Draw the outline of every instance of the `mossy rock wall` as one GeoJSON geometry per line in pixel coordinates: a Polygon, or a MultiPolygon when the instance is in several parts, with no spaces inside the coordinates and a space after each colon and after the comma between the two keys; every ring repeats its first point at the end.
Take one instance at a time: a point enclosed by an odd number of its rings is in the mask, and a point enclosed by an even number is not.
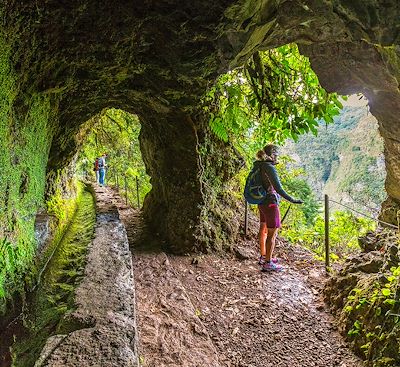
{"type": "Polygon", "coordinates": [[[20,82],[11,61],[13,51],[5,39],[4,34],[0,33],[0,191],[0,242],[1,246],[0,267],[0,310],[3,311],[6,298],[13,292],[23,287],[23,275],[32,263],[36,248],[34,237],[34,225],[36,213],[43,204],[45,188],[47,163],[55,125],[55,111],[57,107],[57,100],[49,95],[39,93],[29,94],[22,94],[20,88],[20,82]]]}
{"type": "Polygon", "coordinates": [[[228,193],[231,179],[243,162],[230,144],[222,143],[208,130],[205,116],[189,115],[179,110],[172,110],[162,115],[158,115],[155,121],[149,121],[150,114],[144,115],[140,137],[141,151],[150,176],[153,189],[146,198],[144,204],[144,213],[153,233],[163,239],[167,248],[176,253],[189,253],[195,251],[225,250],[239,231],[237,203],[228,193]]]}

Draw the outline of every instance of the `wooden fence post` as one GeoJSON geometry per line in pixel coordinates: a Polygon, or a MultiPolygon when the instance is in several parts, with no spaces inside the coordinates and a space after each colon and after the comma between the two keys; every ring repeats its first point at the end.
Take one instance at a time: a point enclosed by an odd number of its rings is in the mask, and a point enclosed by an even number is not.
{"type": "Polygon", "coordinates": [[[125,193],[125,197],[126,205],[128,205],[128,196],[127,183],[127,179],[126,175],[124,175],[124,179],[125,193]]]}
{"type": "Polygon", "coordinates": [[[246,200],[245,201],[245,215],[244,230],[245,236],[247,236],[248,230],[248,204],[246,200]]]}
{"type": "Polygon", "coordinates": [[[139,183],[137,175],[136,177],[136,184],[137,200],[137,206],[139,210],[140,208],[140,204],[139,189],[139,183]]]}
{"type": "Polygon", "coordinates": [[[325,267],[327,272],[329,271],[330,263],[330,252],[329,233],[329,199],[328,195],[325,194],[325,221],[325,267]]]}

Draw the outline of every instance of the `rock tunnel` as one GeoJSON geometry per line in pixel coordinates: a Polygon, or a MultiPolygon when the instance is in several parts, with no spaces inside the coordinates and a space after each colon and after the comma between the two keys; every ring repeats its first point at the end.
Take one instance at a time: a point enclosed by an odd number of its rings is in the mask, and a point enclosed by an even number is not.
{"type": "Polygon", "coordinates": [[[219,74],[241,64],[256,51],[296,42],[302,53],[309,57],[322,85],[328,90],[346,94],[361,92],[369,99],[370,111],[379,121],[379,129],[385,143],[387,201],[383,205],[381,216],[387,221],[397,223],[400,200],[400,171],[398,158],[400,153],[400,124],[398,113],[400,106],[399,78],[400,4],[393,0],[335,1],[203,0],[193,2],[165,1],[69,1],[41,0],[26,2],[7,0],[0,7],[1,78],[0,141],[2,145],[0,192],[0,237],[17,237],[26,223],[33,225],[33,219],[40,205],[40,198],[51,188],[56,172],[68,166],[84,138],[80,127],[92,117],[109,106],[139,115],[142,126],[140,141],[143,156],[153,189],[146,199],[143,210],[148,223],[169,245],[172,251],[180,253],[210,248],[218,249],[239,230],[228,220],[233,212],[228,203],[213,200],[213,188],[216,180],[224,181],[235,173],[241,162],[230,146],[217,140],[209,131],[201,100],[203,94],[219,74]]]}

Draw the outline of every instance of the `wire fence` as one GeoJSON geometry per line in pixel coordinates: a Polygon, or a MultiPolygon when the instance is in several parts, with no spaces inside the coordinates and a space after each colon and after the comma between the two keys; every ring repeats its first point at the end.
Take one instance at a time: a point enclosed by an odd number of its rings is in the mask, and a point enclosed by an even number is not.
{"type": "Polygon", "coordinates": [[[399,227],[392,224],[370,216],[355,209],[350,207],[350,206],[344,204],[328,198],[329,202],[331,202],[346,208],[347,209],[360,215],[375,221],[383,224],[394,229],[399,229],[399,227]]]}
{"type": "Polygon", "coordinates": [[[330,269],[330,237],[329,233],[330,229],[330,216],[329,214],[330,210],[329,203],[333,203],[340,206],[344,207],[352,212],[370,219],[385,226],[393,229],[398,231],[400,227],[395,225],[371,216],[353,208],[347,205],[334,200],[330,199],[328,195],[325,195],[324,198],[325,216],[324,214],[325,230],[325,268],[328,273],[330,269]]]}
{"type": "Polygon", "coordinates": [[[116,171],[111,171],[107,173],[109,177],[108,181],[113,183],[116,189],[117,189],[121,196],[125,198],[125,204],[128,205],[136,206],[137,210],[141,208],[140,193],[140,181],[138,177],[134,175],[134,177],[122,174],[122,175],[116,171]]]}

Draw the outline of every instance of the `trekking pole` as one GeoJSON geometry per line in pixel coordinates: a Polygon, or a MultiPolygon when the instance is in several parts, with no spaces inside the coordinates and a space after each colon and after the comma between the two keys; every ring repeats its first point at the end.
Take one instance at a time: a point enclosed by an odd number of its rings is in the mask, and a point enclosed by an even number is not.
{"type": "Polygon", "coordinates": [[[127,183],[127,179],[126,175],[124,175],[124,179],[125,193],[125,200],[127,206],[128,204],[128,198],[127,183]]]}
{"type": "Polygon", "coordinates": [[[324,217],[325,223],[325,264],[326,272],[329,272],[330,262],[330,253],[329,232],[329,199],[328,195],[325,194],[324,199],[325,197],[325,219],[324,217]]]}
{"type": "Polygon", "coordinates": [[[291,205],[290,203],[281,221],[281,225],[283,223],[289,212],[291,205]]]}
{"type": "Polygon", "coordinates": [[[139,183],[137,175],[136,177],[136,184],[137,200],[137,206],[139,210],[140,208],[140,204],[139,189],[139,183]]]}
{"type": "Polygon", "coordinates": [[[247,236],[248,228],[248,204],[246,200],[245,201],[245,213],[244,230],[245,236],[247,236]]]}

